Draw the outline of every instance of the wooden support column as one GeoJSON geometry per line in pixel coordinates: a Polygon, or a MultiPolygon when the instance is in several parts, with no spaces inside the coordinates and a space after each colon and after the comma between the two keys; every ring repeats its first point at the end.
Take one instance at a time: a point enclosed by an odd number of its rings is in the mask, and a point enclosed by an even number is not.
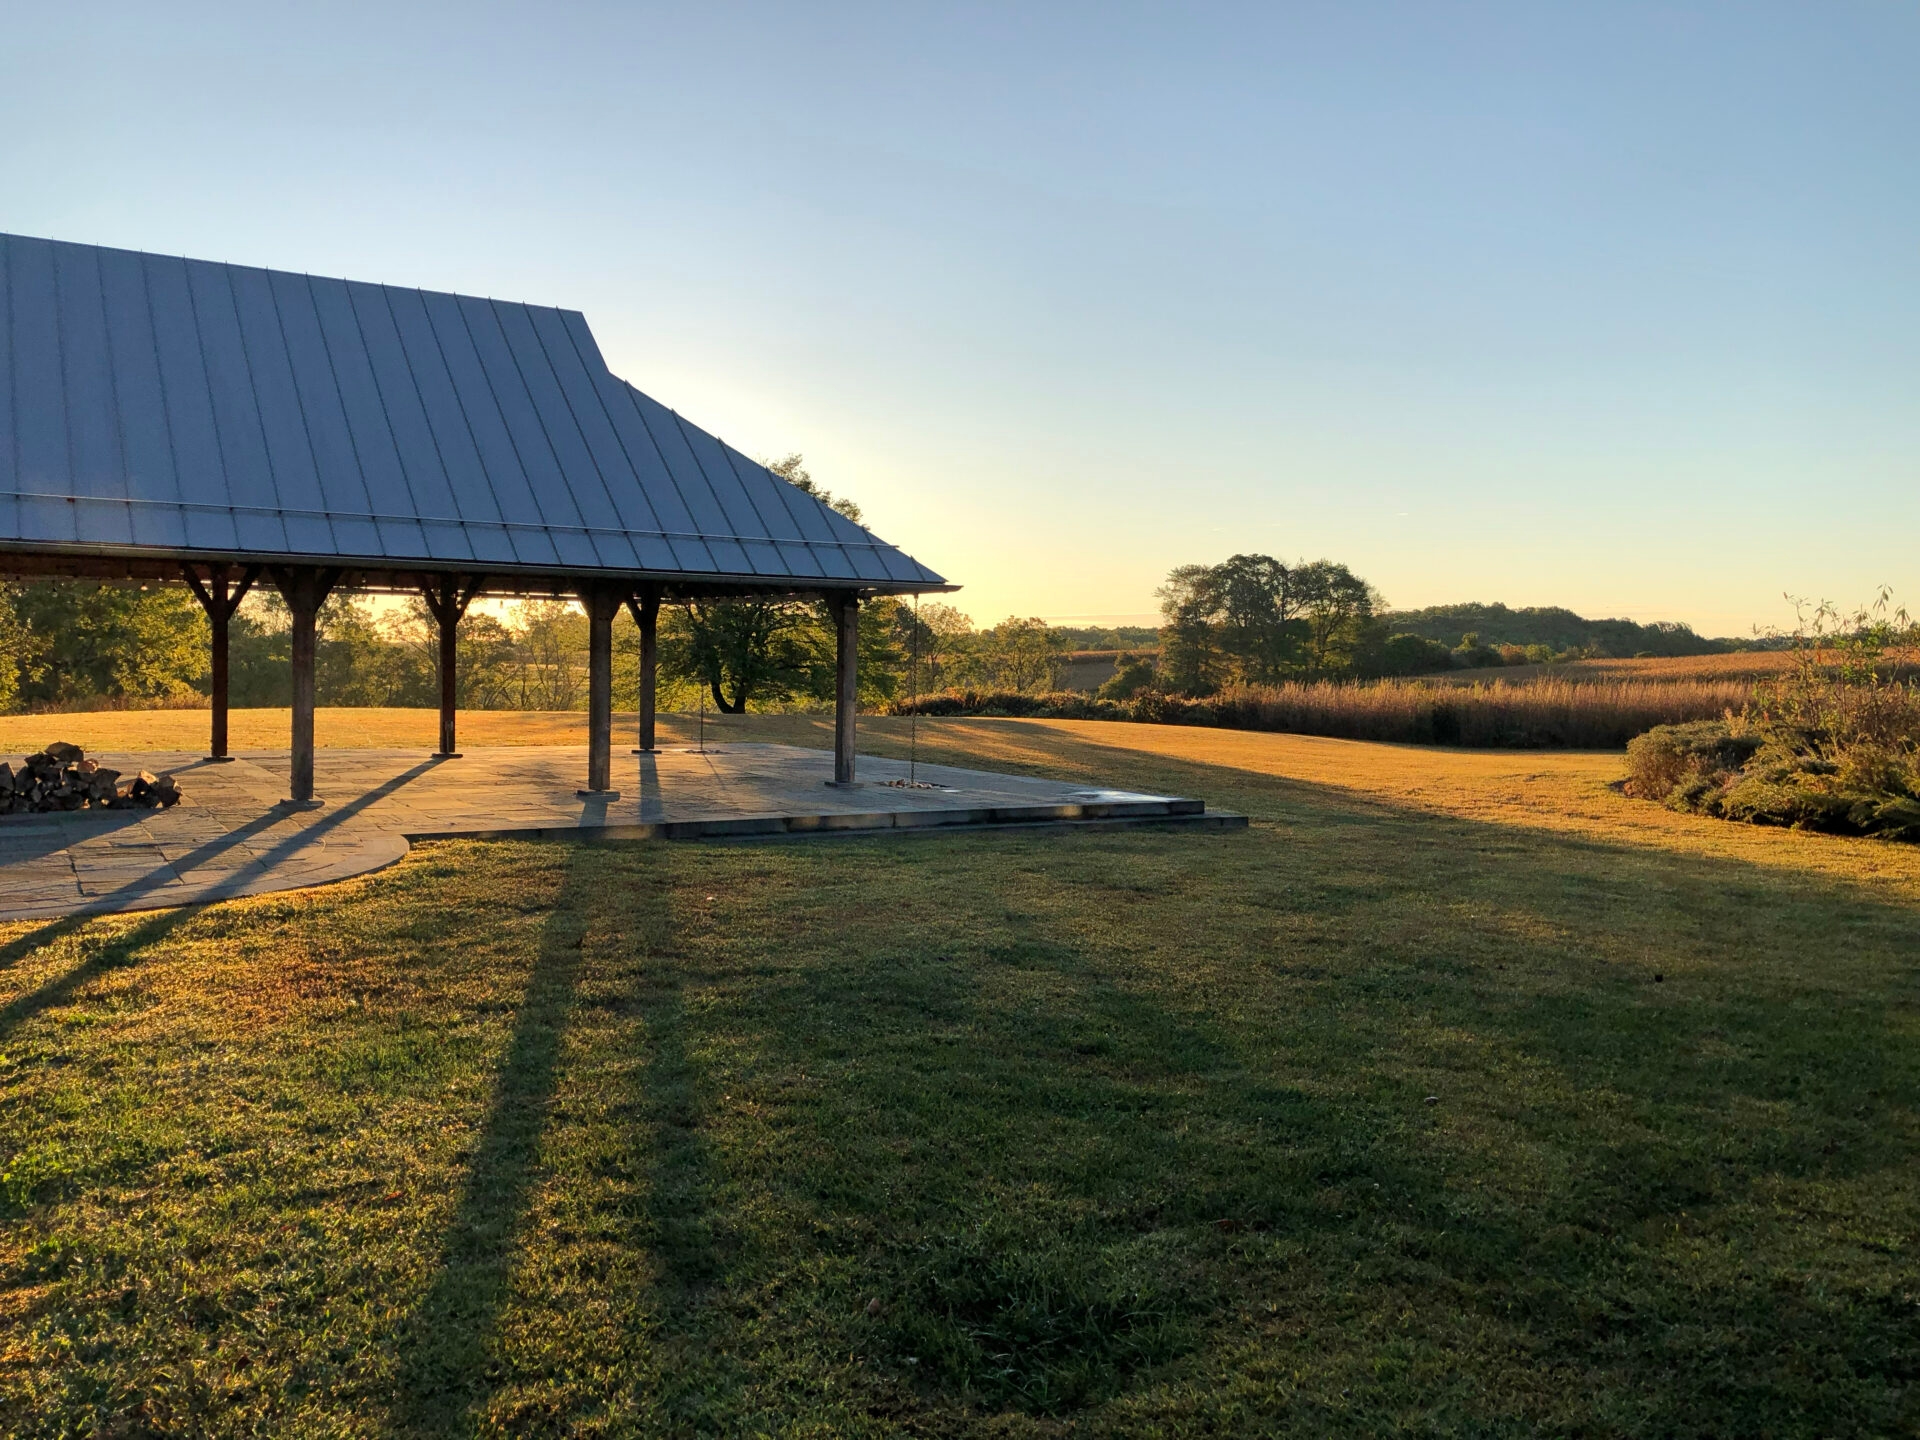
{"type": "Polygon", "coordinates": [[[303,807],[319,804],[313,798],[315,678],[315,652],[317,612],[340,577],[338,569],[276,568],[271,575],[286,602],[292,617],[291,646],[292,691],[291,752],[291,792],[289,803],[303,807]]]}
{"type": "Polygon", "coordinates": [[[834,785],[849,787],[855,785],[855,764],[857,692],[858,595],[848,592],[830,596],[828,604],[835,621],[836,649],[834,785]]]}
{"type": "Polygon", "coordinates": [[[619,792],[610,787],[612,668],[611,622],[622,604],[622,593],[603,583],[584,586],[579,592],[589,618],[589,731],[588,784],[579,794],[604,799],[617,799],[619,792]]]}
{"type": "Polygon", "coordinates": [[[228,752],[230,619],[258,577],[259,566],[246,566],[237,583],[230,586],[230,567],[222,562],[208,565],[204,581],[191,565],[184,570],[185,578],[207,616],[211,632],[210,681],[211,725],[209,753],[205,759],[214,762],[229,762],[232,758],[228,752]]]}
{"type": "Polygon", "coordinates": [[[655,752],[656,726],[657,626],[661,598],[659,585],[650,585],[643,588],[637,597],[628,597],[627,605],[639,631],[638,716],[638,748],[632,753],[647,754],[655,752]]]}
{"type": "Polygon", "coordinates": [[[437,625],[440,714],[439,748],[433,756],[438,759],[460,758],[456,743],[456,685],[457,627],[483,582],[483,577],[471,577],[463,586],[458,576],[432,577],[421,586],[421,593],[437,625]]]}

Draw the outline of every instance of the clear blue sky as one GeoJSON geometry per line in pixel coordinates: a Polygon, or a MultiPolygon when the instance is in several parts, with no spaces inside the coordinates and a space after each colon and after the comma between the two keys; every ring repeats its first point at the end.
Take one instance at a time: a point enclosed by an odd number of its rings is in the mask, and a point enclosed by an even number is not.
{"type": "Polygon", "coordinates": [[[1883,582],[1920,601],[1920,8],[1904,0],[1792,4],[834,5],[44,5],[11,10],[0,65],[0,229],[568,305],[585,310],[617,372],[755,454],[804,452],[817,478],[860,499],[876,529],[968,586],[958,600],[979,619],[1144,616],[1168,567],[1246,550],[1344,560],[1404,607],[1476,598],[1690,622],[1718,634],[1784,618],[1783,590],[1858,602],[1883,582]]]}

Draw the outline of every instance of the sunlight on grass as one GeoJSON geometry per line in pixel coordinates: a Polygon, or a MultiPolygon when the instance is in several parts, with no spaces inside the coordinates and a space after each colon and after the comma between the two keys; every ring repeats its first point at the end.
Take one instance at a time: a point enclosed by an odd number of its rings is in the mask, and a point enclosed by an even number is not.
{"type": "MultiPolygon", "coordinates": [[[[984,835],[766,845],[430,844],[394,870],[336,887],[191,910],[0,929],[0,1407],[8,1433],[645,1434],[1480,1433],[1893,1433],[1914,1425],[1920,1052],[1911,998],[1920,900],[1896,848],[1613,809],[1618,756],[1467,755],[1148,727],[961,721],[921,725],[922,756],[1194,793],[1256,817],[1249,832],[984,835]]],[[[808,717],[764,717],[719,732],[824,744],[808,717]]],[[[879,722],[863,743],[897,754],[905,722],[879,722]]]]}

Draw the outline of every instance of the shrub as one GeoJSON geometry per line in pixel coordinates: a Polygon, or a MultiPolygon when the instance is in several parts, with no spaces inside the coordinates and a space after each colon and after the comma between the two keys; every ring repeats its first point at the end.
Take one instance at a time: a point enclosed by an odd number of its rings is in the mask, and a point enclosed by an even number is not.
{"type": "Polygon", "coordinates": [[[1502,665],[1506,662],[1500,650],[1492,645],[1481,643],[1479,635],[1474,632],[1468,632],[1463,636],[1459,646],[1451,654],[1453,665],[1460,668],[1484,668],[1502,665]]]}
{"type": "Polygon", "coordinates": [[[1903,612],[1890,613],[1884,593],[1878,606],[1843,617],[1827,604],[1801,616],[1788,669],[1758,686],[1740,718],[1716,724],[1659,727],[1629,744],[1629,792],[1680,809],[1739,821],[1920,840],[1920,687],[1907,678],[1916,633],[1903,612]]]}
{"type": "Polygon", "coordinates": [[[1630,741],[1627,748],[1628,794],[1663,802],[1677,790],[1699,779],[1720,776],[1740,770],[1763,743],[1759,735],[1739,730],[1725,720],[1658,726],[1630,741]]]}
{"type": "Polygon", "coordinates": [[[1097,694],[1099,698],[1110,700],[1130,700],[1147,690],[1155,688],[1158,679],[1152,656],[1126,655],[1121,658],[1114,675],[1098,688],[1097,694]]]}
{"type": "Polygon", "coordinates": [[[1659,727],[1635,739],[1628,748],[1628,793],[1680,810],[1751,823],[1920,841],[1920,766],[1910,755],[1907,763],[1870,772],[1820,755],[1797,736],[1764,733],[1745,719],[1659,727]]]}
{"type": "Polygon", "coordinates": [[[1443,643],[1413,634],[1395,634],[1380,644],[1376,652],[1366,658],[1367,672],[1381,676],[1399,677],[1438,672],[1451,668],[1453,661],[1452,653],[1443,643]]]}

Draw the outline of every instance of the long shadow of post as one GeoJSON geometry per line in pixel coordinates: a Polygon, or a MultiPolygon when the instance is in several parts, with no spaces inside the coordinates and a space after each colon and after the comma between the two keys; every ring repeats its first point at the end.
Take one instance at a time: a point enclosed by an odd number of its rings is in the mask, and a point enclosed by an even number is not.
{"type": "Polygon", "coordinates": [[[718,1276],[720,1268],[710,1204],[712,1167],[707,1145],[700,1132],[700,1113],[687,1046],[687,1016],[678,983],[661,990],[642,1006],[652,1058],[645,1072],[647,1109],[653,1122],[653,1150],[649,1172],[649,1215],[655,1235],[655,1252],[668,1287],[666,1302],[675,1309],[687,1309],[718,1276]]]}
{"type": "Polygon", "coordinates": [[[559,1076],[559,1062],[579,980],[589,892],[584,851],[568,846],[560,892],[556,896],[501,1065],[491,1105],[482,1122],[465,1187],[445,1239],[434,1284],[413,1315],[404,1338],[405,1356],[392,1407],[393,1430],[402,1434],[435,1435],[459,1432],[473,1409],[493,1390],[497,1366],[489,1347],[507,1303],[515,1230],[527,1210],[542,1137],[559,1076]]]}
{"type": "MultiPolygon", "coordinates": [[[[47,1009],[66,1002],[89,981],[121,965],[132,963],[137,952],[161,939],[200,913],[205,906],[191,905],[160,912],[135,924],[131,929],[110,935],[99,949],[87,955],[62,974],[0,1008],[0,1040],[4,1040],[29,1019],[47,1009]]],[[[23,956],[77,932],[102,918],[96,914],[67,917],[18,938],[0,950],[0,970],[23,956]]]]}
{"type": "MultiPolygon", "coordinates": [[[[654,1283],[630,1296],[614,1346],[644,1341],[658,1321],[668,1332],[692,1330],[699,1296],[719,1277],[722,1268],[712,1215],[712,1161],[702,1132],[695,1067],[689,1056],[684,960],[674,952],[658,853],[646,846],[618,850],[567,846],[562,882],[521,1007],[432,1286],[403,1333],[405,1352],[390,1411],[391,1432],[415,1437],[464,1433],[495,1393],[516,1383],[497,1347],[513,1296],[516,1238],[536,1202],[543,1142],[557,1091],[567,1081],[560,1059],[576,1012],[609,1011],[621,1018],[608,1031],[581,1024],[589,1070],[613,1059],[628,1091],[608,1108],[623,1132],[610,1151],[633,1156],[627,1172],[644,1181],[647,1200],[619,1223],[626,1246],[650,1251],[657,1264],[654,1283]],[[610,951],[595,947],[590,978],[580,957],[589,928],[614,937],[610,951]],[[635,1068],[621,1063],[636,1048],[646,1061],[635,1068]]],[[[697,1362],[698,1377],[680,1376],[689,1392],[709,1390],[716,1378],[697,1362]]]]}

